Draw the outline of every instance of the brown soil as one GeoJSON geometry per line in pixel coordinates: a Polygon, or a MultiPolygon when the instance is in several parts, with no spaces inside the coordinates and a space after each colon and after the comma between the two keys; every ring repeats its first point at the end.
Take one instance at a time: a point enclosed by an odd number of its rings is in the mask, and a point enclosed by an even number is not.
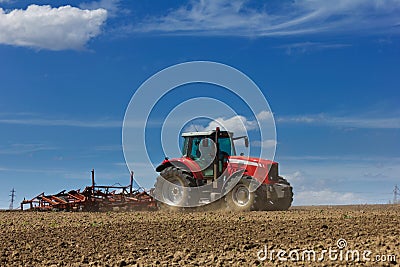
{"type": "MultiPolygon", "coordinates": [[[[299,207],[283,212],[255,212],[243,213],[207,212],[182,213],[148,212],[69,213],[63,212],[0,212],[0,266],[154,266],[158,265],[171,266],[260,266],[281,265],[317,266],[346,265],[371,265],[399,266],[400,260],[400,205],[376,205],[372,206],[299,207]],[[341,238],[347,240],[347,246],[342,250],[343,260],[330,260],[327,253],[322,261],[313,262],[313,258],[301,260],[301,254],[305,250],[314,249],[318,260],[323,250],[338,249],[337,240],[341,238]],[[265,245],[269,253],[281,249],[288,253],[296,248],[300,256],[300,261],[281,261],[273,252],[274,258],[257,259],[264,256],[265,245]],[[345,260],[345,254],[350,250],[359,250],[361,261],[345,260]],[[371,250],[370,261],[362,259],[363,250],[371,250]],[[377,254],[387,258],[385,262],[375,262],[377,254]]],[[[297,254],[291,254],[294,259],[297,254]]]]}

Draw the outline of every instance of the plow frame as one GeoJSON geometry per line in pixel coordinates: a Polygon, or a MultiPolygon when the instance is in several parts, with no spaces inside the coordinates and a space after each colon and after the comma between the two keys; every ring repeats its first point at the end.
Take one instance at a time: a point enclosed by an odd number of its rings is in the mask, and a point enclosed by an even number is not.
{"type": "Polygon", "coordinates": [[[130,184],[127,186],[112,186],[96,185],[95,182],[94,169],[91,171],[92,185],[87,187],[80,193],[80,189],[67,192],[65,190],[53,195],[45,195],[44,192],[29,200],[24,199],[21,203],[21,210],[24,210],[24,205],[29,205],[28,210],[35,211],[99,211],[122,210],[130,211],[131,210],[156,210],[157,208],[156,200],[147,192],[143,189],[134,190],[133,185],[134,177],[132,171],[130,177],[130,184]]]}

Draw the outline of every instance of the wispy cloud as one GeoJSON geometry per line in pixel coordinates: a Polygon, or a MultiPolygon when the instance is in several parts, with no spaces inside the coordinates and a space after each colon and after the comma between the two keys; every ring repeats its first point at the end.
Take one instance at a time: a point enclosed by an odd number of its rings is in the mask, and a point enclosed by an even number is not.
{"type": "Polygon", "coordinates": [[[299,157],[300,161],[289,161],[280,156],[280,174],[286,178],[293,185],[295,196],[295,205],[348,204],[367,203],[371,204],[376,203],[387,203],[394,186],[398,181],[399,163],[399,158],[381,157],[365,157],[358,155],[351,155],[342,157],[330,156],[299,157]],[[317,162],[313,158],[318,158],[317,162]]]}
{"type": "Polygon", "coordinates": [[[108,11],[108,15],[109,17],[113,17],[117,16],[118,13],[122,11],[126,12],[126,10],[120,8],[120,0],[99,0],[101,1],[97,1],[85,2],[80,4],[79,7],[83,9],[95,10],[100,9],[104,9],[108,11]]]}
{"type": "Polygon", "coordinates": [[[270,140],[265,140],[261,142],[262,141],[254,141],[251,143],[255,146],[262,147],[263,149],[270,148],[274,148],[277,144],[276,140],[274,140],[268,139],[270,140]]]}
{"type": "Polygon", "coordinates": [[[381,1],[377,0],[366,1],[362,0],[344,0],[328,1],[318,0],[283,2],[273,6],[269,3],[261,4],[253,1],[239,0],[230,1],[226,0],[202,0],[196,1],[192,0],[187,4],[170,11],[165,16],[151,17],[131,28],[132,31],[141,32],[156,32],[170,34],[241,36],[282,36],[303,35],[319,33],[334,33],[380,34],[384,32],[400,33],[400,28],[395,26],[399,23],[398,16],[400,9],[400,2],[396,0],[381,1]]]}
{"type": "MultiPolygon", "coordinates": [[[[129,182],[130,173],[126,170],[125,169],[121,170],[105,170],[95,169],[95,174],[96,184],[98,181],[99,185],[104,184],[113,184],[120,181],[124,184],[128,184],[129,182]]],[[[73,171],[64,171],[60,176],[64,177],[66,179],[70,179],[83,180],[87,181],[87,185],[90,181],[91,175],[90,170],[77,170],[73,171]]]]}
{"type": "Polygon", "coordinates": [[[9,172],[16,172],[29,173],[33,173],[48,174],[50,175],[55,174],[61,174],[67,171],[68,170],[58,169],[53,169],[35,168],[20,168],[4,167],[0,167],[0,171],[9,172]]]}
{"type": "Polygon", "coordinates": [[[122,127],[122,120],[99,119],[87,120],[67,119],[45,118],[41,118],[30,116],[19,116],[14,118],[8,118],[0,117],[0,124],[12,124],[16,125],[37,126],[59,126],[72,127],[95,128],[115,128],[122,127]]]}
{"type": "Polygon", "coordinates": [[[98,151],[103,151],[107,152],[116,151],[122,151],[122,145],[106,145],[102,146],[99,146],[95,147],[95,150],[98,151]]]}
{"type": "Polygon", "coordinates": [[[316,191],[309,190],[305,191],[301,191],[296,194],[295,193],[296,205],[333,205],[354,204],[365,204],[371,202],[363,195],[351,192],[336,192],[329,189],[323,189],[316,191]]]}
{"type": "Polygon", "coordinates": [[[332,43],[312,42],[302,42],[300,43],[296,43],[279,46],[276,48],[280,48],[285,49],[287,55],[296,54],[302,54],[307,53],[313,51],[317,51],[331,49],[338,49],[353,46],[349,44],[339,43],[332,43]]]}
{"type": "Polygon", "coordinates": [[[364,117],[350,116],[346,117],[334,116],[323,114],[314,114],[312,115],[306,115],[284,116],[279,116],[275,119],[277,123],[308,124],[319,125],[332,126],[353,128],[374,129],[400,129],[400,117],[364,117]]]}
{"type": "Polygon", "coordinates": [[[32,153],[42,151],[54,150],[57,148],[56,147],[45,145],[47,144],[13,144],[6,146],[4,145],[0,146],[0,154],[13,155],[29,154],[32,153]]]}
{"type": "Polygon", "coordinates": [[[400,163],[400,158],[398,157],[394,157],[372,156],[349,155],[285,155],[283,156],[279,156],[280,161],[281,160],[300,161],[332,161],[337,162],[346,161],[369,162],[396,162],[400,163]]]}
{"type": "MultiPolygon", "coordinates": [[[[400,117],[396,116],[388,117],[366,116],[337,116],[326,114],[310,114],[306,115],[289,115],[283,116],[275,115],[275,122],[278,124],[305,124],[321,126],[345,127],[348,128],[373,129],[400,129],[400,117]]],[[[222,127],[230,131],[235,132],[235,135],[245,134],[248,131],[256,129],[258,125],[256,120],[251,120],[243,116],[239,115],[227,118],[221,117],[209,122],[207,126],[201,125],[190,125],[184,131],[206,131],[215,129],[215,127],[222,127]]],[[[267,120],[272,119],[272,113],[264,111],[257,115],[257,120],[267,120]]]]}
{"type": "Polygon", "coordinates": [[[267,121],[273,119],[273,114],[269,111],[264,110],[255,115],[257,120],[253,120],[249,119],[244,116],[240,115],[236,115],[231,117],[220,117],[213,120],[209,122],[206,126],[202,125],[194,125],[192,124],[185,128],[185,131],[208,131],[213,130],[217,127],[221,127],[221,128],[229,131],[234,132],[235,136],[245,135],[247,131],[258,129],[260,121],[267,121]]]}

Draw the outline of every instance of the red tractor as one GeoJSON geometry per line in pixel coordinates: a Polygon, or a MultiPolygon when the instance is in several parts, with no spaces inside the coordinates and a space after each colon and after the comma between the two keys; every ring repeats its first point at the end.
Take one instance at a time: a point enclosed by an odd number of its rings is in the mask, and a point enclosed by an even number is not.
{"type": "Polygon", "coordinates": [[[234,141],[244,139],[246,148],[248,145],[248,136],[234,137],[232,132],[222,131],[218,128],[208,132],[195,132],[183,133],[184,140],[182,148],[182,157],[171,159],[166,158],[155,170],[161,174],[157,179],[153,193],[161,208],[179,208],[203,206],[212,203],[218,203],[232,211],[269,210],[287,210],[291,205],[293,198],[292,188],[288,181],[278,175],[278,163],[273,161],[240,155],[236,156],[234,141]]]}

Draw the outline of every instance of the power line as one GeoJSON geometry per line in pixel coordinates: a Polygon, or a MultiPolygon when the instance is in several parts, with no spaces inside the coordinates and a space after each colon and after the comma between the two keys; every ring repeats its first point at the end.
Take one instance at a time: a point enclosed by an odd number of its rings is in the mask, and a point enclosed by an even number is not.
{"type": "Polygon", "coordinates": [[[16,196],[15,193],[16,191],[14,189],[14,188],[10,191],[11,193],[9,196],[11,197],[9,209],[12,210],[13,210],[14,202],[16,196]]]}
{"type": "Polygon", "coordinates": [[[400,197],[400,190],[398,186],[396,184],[393,191],[393,204],[398,204],[399,202],[399,198],[397,197],[400,197]]]}

